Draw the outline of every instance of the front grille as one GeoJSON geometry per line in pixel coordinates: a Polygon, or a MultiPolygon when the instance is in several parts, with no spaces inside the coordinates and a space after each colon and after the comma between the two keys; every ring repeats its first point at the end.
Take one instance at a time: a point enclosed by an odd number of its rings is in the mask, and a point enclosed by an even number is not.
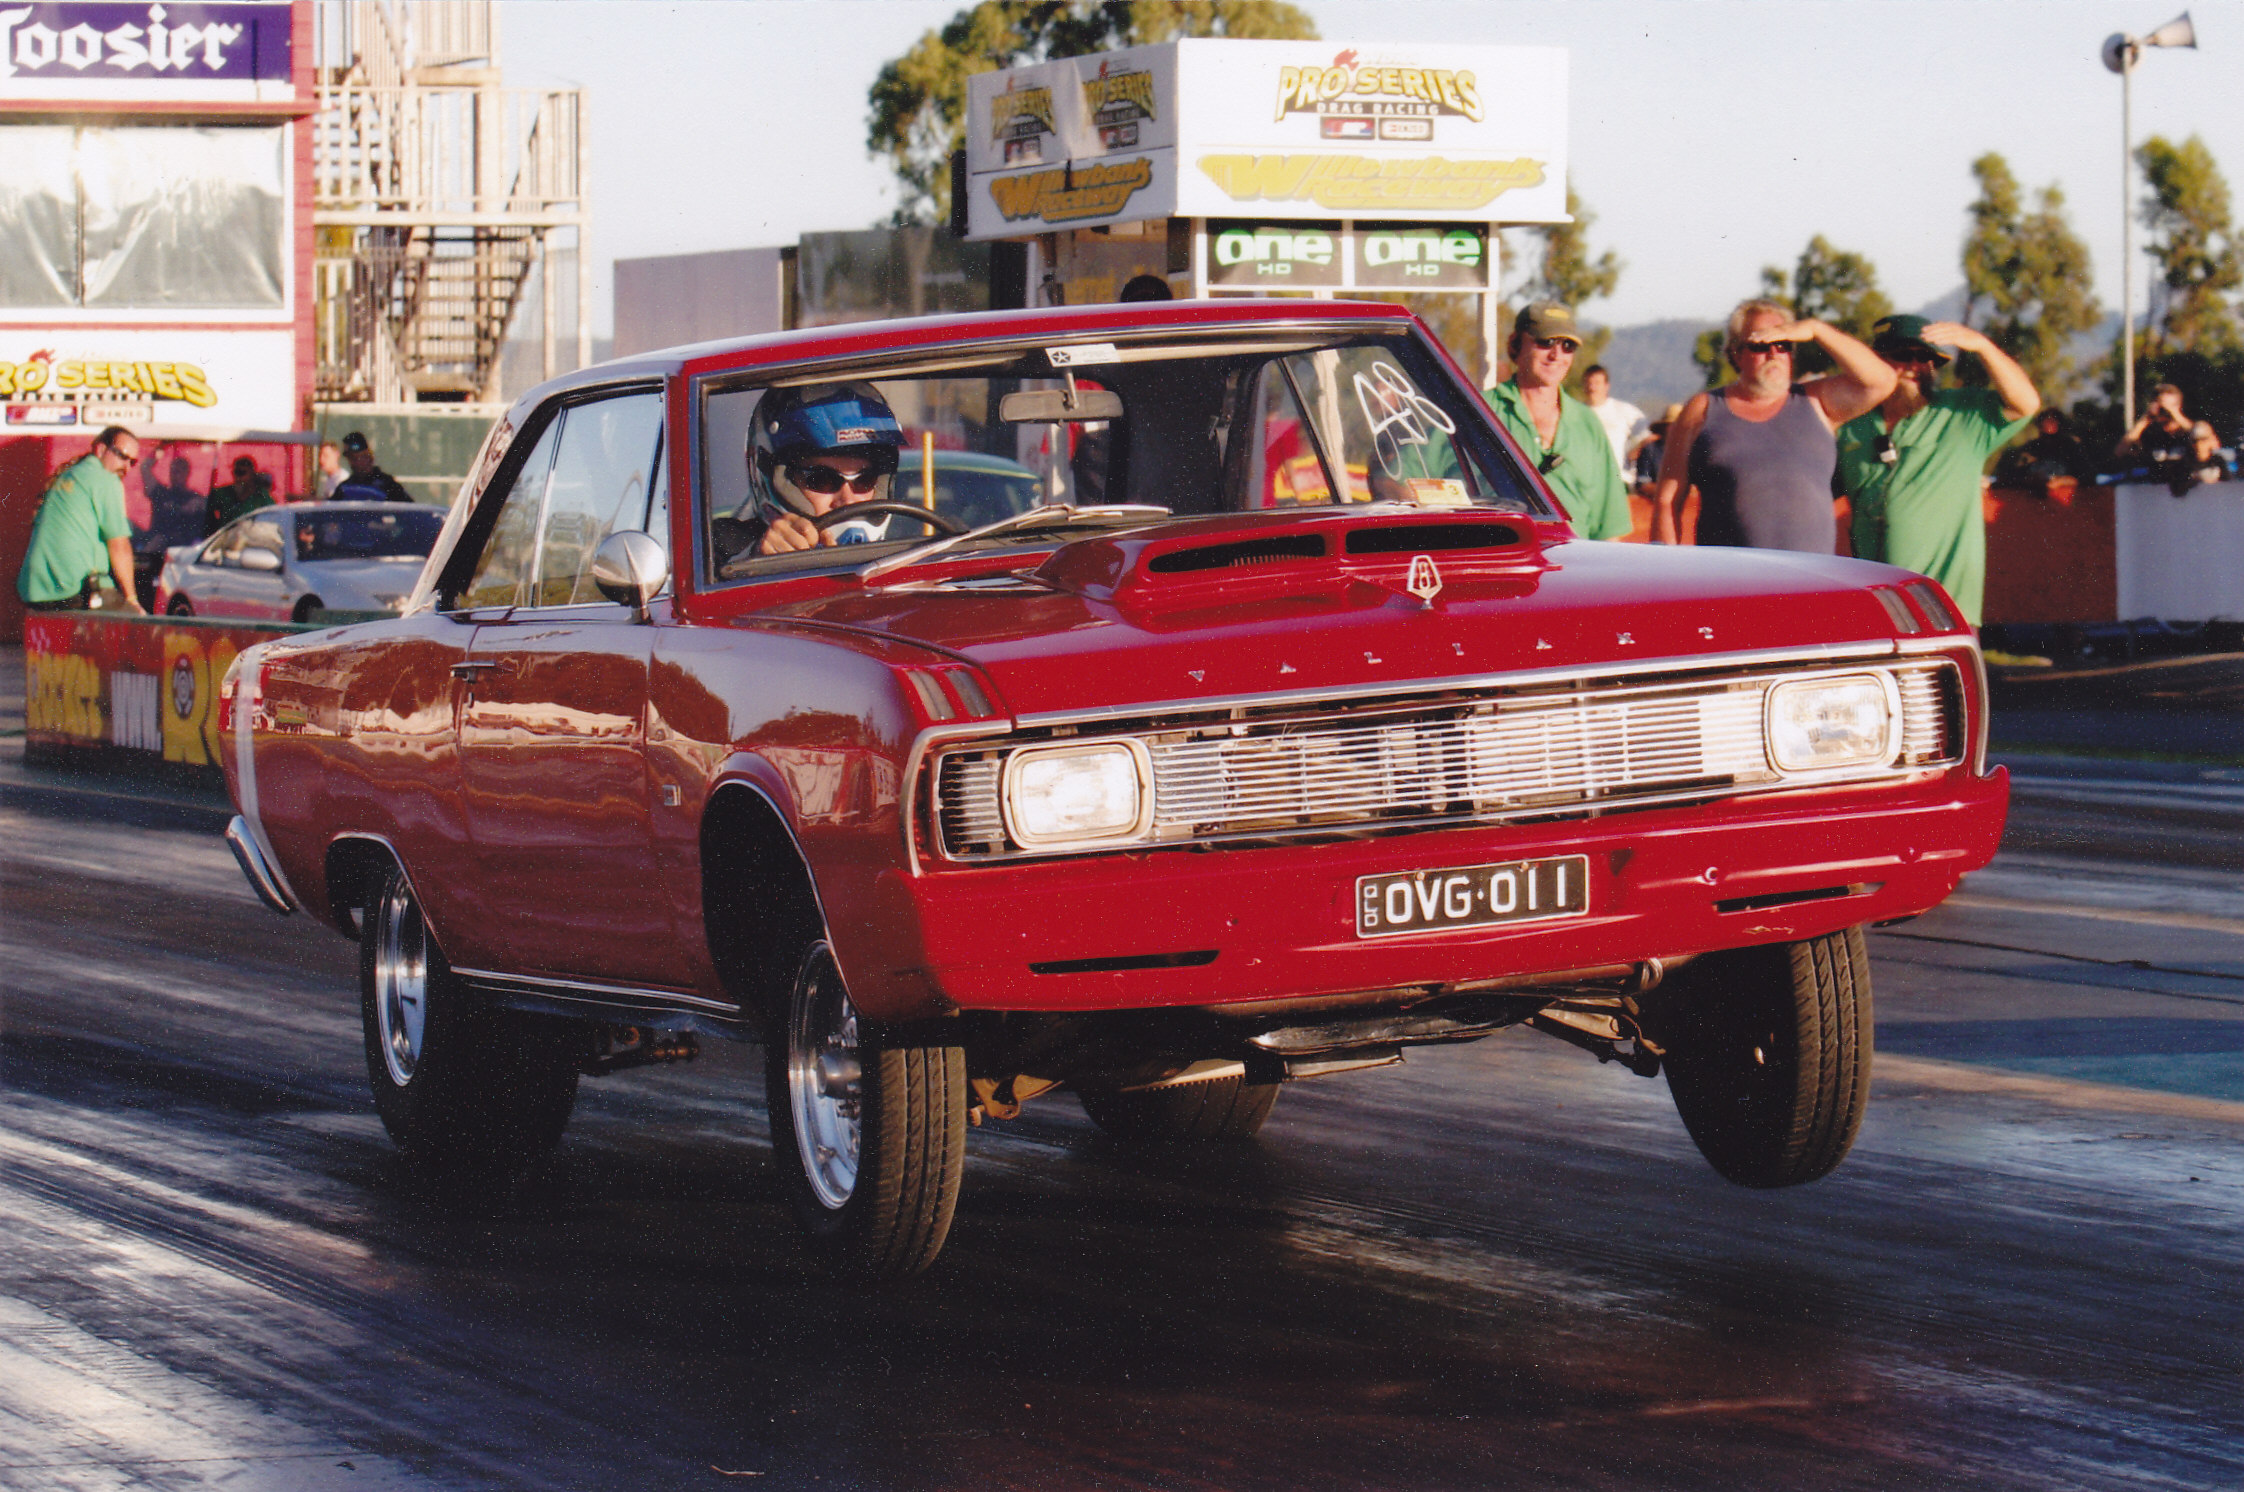
{"type": "MultiPolygon", "coordinates": [[[[1798,782],[1770,766],[1763,737],[1764,702],[1770,685],[1821,668],[1684,681],[1622,682],[1571,691],[1485,695],[1441,702],[1316,709],[1243,719],[1160,722],[1125,732],[1144,742],[1152,767],[1151,837],[1156,844],[1275,837],[1416,824],[1563,815],[1785,787],[1798,782]]],[[[999,792],[1004,758],[1022,739],[945,754],[937,764],[935,818],[944,854],[981,860],[1021,853],[1005,835],[999,792]]],[[[1893,675],[1902,711],[1896,763],[1856,774],[1873,777],[1956,761],[1962,744],[1962,683],[1953,662],[1934,660],[1859,670],[1893,675]]]]}

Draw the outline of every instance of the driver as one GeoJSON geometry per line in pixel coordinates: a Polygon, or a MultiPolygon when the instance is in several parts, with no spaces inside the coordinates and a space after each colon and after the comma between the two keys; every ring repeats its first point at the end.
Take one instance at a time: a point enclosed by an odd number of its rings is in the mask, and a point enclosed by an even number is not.
{"type": "Polygon", "coordinates": [[[837,507],[888,500],[902,441],[901,426],[871,383],[857,382],[771,390],[756,409],[747,450],[749,495],[737,513],[755,553],[766,555],[805,550],[824,545],[872,542],[886,537],[889,515],[831,523],[821,530],[814,521],[837,507]]]}

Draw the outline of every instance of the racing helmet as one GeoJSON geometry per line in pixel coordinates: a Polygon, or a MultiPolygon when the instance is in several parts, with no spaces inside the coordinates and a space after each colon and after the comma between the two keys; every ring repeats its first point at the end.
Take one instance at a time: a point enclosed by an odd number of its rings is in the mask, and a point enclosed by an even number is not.
{"type": "MultiPolygon", "coordinates": [[[[866,381],[774,389],[765,394],[752,416],[753,426],[747,449],[750,500],[767,523],[788,512],[812,520],[820,511],[795,480],[788,468],[818,454],[862,457],[879,481],[868,500],[888,500],[902,442],[902,428],[874,386],[866,381]]],[[[832,525],[835,543],[868,542],[885,536],[889,518],[884,516],[832,525]]]]}

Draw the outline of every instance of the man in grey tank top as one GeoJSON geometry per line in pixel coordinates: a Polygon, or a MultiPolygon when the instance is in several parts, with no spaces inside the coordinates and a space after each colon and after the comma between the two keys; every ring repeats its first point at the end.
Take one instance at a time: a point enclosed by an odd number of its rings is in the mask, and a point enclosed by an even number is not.
{"type": "Polygon", "coordinates": [[[1653,542],[1679,543],[1678,515],[1687,492],[1696,487],[1701,499],[1695,543],[1833,553],[1835,546],[1832,482],[1838,426],[1879,405],[1894,388],[1895,372],[1860,341],[1818,319],[1794,320],[1785,306],[1771,300],[1748,300],[1732,313],[1726,329],[1724,354],[1739,376],[1722,390],[1695,395],[1669,433],[1654,499],[1653,542]],[[1839,371],[1794,385],[1794,345],[1812,340],[1836,361],[1839,371]]]}

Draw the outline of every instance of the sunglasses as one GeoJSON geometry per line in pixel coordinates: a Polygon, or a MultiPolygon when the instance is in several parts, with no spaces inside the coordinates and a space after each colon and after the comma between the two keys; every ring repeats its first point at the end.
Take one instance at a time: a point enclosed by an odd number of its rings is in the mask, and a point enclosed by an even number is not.
{"type": "Polygon", "coordinates": [[[1794,350],[1792,344],[1785,342],[1748,342],[1741,345],[1740,351],[1764,356],[1791,355],[1794,350]]]}
{"type": "Polygon", "coordinates": [[[1571,354],[1579,350],[1579,344],[1570,339],[1562,338],[1546,338],[1534,337],[1530,339],[1535,347],[1543,351],[1561,350],[1571,354]]]}
{"type": "Polygon", "coordinates": [[[821,495],[835,495],[847,487],[855,495],[863,496],[872,494],[885,474],[868,468],[852,478],[833,468],[813,465],[787,468],[796,484],[807,491],[821,495]]]}
{"type": "Polygon", "coordinates": [[[1554,450],[1543,454],[1539,464],[1538,469],[1541,474],[1547,475],[1553,472],[1563,464],[1565,459],[1563,454],[1554,450]]]}
{"type": "Polygon", "coordinates": [[[1899,454],[1889,435],[1881,435],[1876,438],[1872,448],[1873,456],[1882,463],[1890,465],[1898,464],[1899,454]]]}

